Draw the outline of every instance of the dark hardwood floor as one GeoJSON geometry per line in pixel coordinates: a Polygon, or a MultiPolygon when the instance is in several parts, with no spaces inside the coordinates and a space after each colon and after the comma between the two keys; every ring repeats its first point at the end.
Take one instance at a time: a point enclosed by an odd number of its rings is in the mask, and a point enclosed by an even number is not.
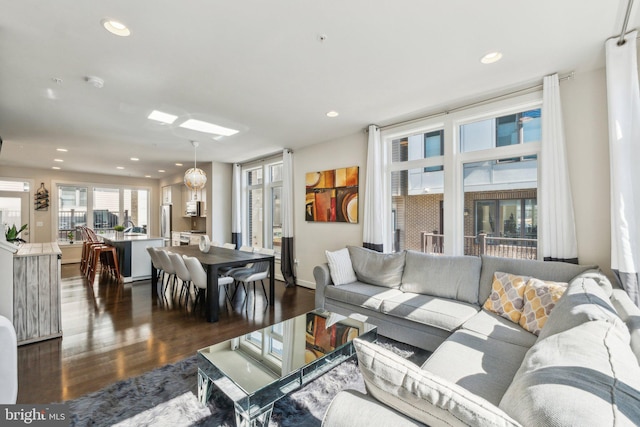
{"type": "Polygon", "coordinates": [[[48,403],[65,401],[102,388],[112,383],[191,356],[199,349],[304,313],[314,308],[314,291],[303,287],[285,288],[283,283],[276,281],[276,305],[266,307],[264,296],[259,288],[254,309],[252,292],[246,305],[242,305],[244,295],[240,290],[234,301],[234,307],[221,308],[220,319],[218,323],[208,323],[198,309],[196,313],[177,304],[168,305],[156,296],[152,297],[150,280],[125,285],[97,278],[92,286],[80,275],[79,264],[62,265],[62,321],[63,337],[18,347],[19,388],[18,403],[48,403]]]}

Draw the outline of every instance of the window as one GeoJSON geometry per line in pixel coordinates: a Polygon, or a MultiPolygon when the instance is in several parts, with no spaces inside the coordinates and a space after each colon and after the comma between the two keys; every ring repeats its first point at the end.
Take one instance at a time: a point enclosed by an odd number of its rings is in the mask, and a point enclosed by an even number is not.
{"type": "Polygon", "coordinates": [[[383,131],[381,137],[387,148],[386,187],[389,217],[389,231],[385,237],[385,251],[409,249],[431,253],[464,254],[476,255],[490,251],[495,255],[528,258],[537,258],[537,195],[538,161],[541,133],[541,92],[468,109],[383,131]],[[506,246],[527,246],[526,250],[510,248],[506,246]]]}
{"type": "Polygon", "coordinates": [[[247,334],[240,338],[240,346],[242,350],[268,365],[277,372],[281,372],[284,353],[284,334],[283,323],[279,323],[269,327],[247,334]]]}
{"type": "Polygon", "coordinates": [[[281,208],[282,196],[282,161],[278,160],[257,166],[247,166],[244,171],[245,188],[246,192],[244,207],[244,227],[243,234],[250,240],[243,242],[254,247],[273,248],[278,255],[281,251],[282,227],[282,212],[281,208]]]}
{"type": "Polygon", "coordinates": [[[146,230],[149,223],[149,189],[122,187],[92,186],[69,184],[57,184],[57,220],[58,226],[57,237],[58,241],[75,240],[80,241],[82,237],[75,227],[86,226],[93,228],[98,234],[112,234],[114,225],[121,225],[128,221],[127,225],[140,227],[141,231],[146,230]]]}

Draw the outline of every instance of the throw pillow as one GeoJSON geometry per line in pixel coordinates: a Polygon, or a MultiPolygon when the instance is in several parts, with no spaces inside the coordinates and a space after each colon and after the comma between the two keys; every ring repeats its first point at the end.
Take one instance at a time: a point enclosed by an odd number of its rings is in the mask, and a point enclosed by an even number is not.
{"type": "Polygon", "coordinates": [[[444,426],[476,426],[480,425],[503,426],[515,426],[520,425],[503,411],[496,406],[456,384],[423,369],[390,351],[375,344],[359,339],[354,339],[358,362],[368,393],[379,401],[412,418],[431,427],[444,426]]]}
{"type": "Polygon", "coordinates": [[[347,248],[342,249],[334,252],[325,251],[326,256],[333,284],[337,286],[350,283],[357,281],[357,278],[353,269],[349,252],[347,248]]]}
{"type": "Polygon", "coordinates": [[[405,251],[394,253],[382,253],[362,247],[348,246],[349,251],[355,273],[359,281],[372,285],[396,288],[400,286],[405,263],[405,251]]]}
{"type": "Polygon", "coordinates": [[[484,303],[483,308],[493,312],[515,323],[519,322],[521,316],[524,303],[523,296],[528,277],[521,276],[502,272],[495,272],[493,278],[492,289],[488,299],[484,303]]]}
{"type": "Polygon", "coordinates": [[[520,319],[519,324],[522,328],[538,336],[540,331],[544,326],[551,311],[555,307],[556,303],[564,293],[567,287],[567,283],[544,281],[532,278],[527,281],[524,292],[524,305],[520,319]]]}

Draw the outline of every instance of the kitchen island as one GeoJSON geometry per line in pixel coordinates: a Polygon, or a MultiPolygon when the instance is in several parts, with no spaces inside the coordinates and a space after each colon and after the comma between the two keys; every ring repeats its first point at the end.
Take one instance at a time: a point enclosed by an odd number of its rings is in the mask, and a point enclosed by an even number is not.
{"type": "Polygon", "coordinates": [[[123,237],[103,237],[104,243],[115,247],[118,255],[118,261],[121,274],[125,283],[148,279],[151,277],[151,261],[148,253],[146,250],[146,246],[157,247],[163,247],[165,239],[161,237],[153,237],[146,234],[136,233],[124,233],[123,237]]]}

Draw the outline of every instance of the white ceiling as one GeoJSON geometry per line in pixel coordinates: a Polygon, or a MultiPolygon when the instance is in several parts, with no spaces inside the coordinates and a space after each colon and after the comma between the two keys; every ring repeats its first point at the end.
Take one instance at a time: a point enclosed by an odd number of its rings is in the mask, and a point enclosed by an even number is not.
{"type": "MultiPolygon", "coordinates": [[[[198,0],[169,1],[151,0],[0,0],[0,137],[5,140],[0,153],[0,166],[23,166],[141,177],[148,174],[155,178],[183,171],[194,159],[190,140],[198,140],[198,161],[240,162],[289,148],[297,148],[353,134],[372,123],[382,125],[409,118],[498,91],[539,82],[544,74],[588,71],[604,66],[604,40],[620,32],[627,0],[550,0],[528,1],[504,0],[366,0],[246,0],[242,1],[198,0]],[[216,141],[208,135],[152,122],[146,117],[154,108],[180,116],[176,124],[191,116],[241,130],[237,135],[216,141]],[[106,17],[118,19],[130,27],[131,37],[117,37],[104,30],[99,22],[106,17]],[[489,66],[478,62],[485,52],[502,51],[504,60],[489,66]],[[106,82],[101,90],[86,83],[86,76],[98,76],[106,82]],[[332,109],[341,113],[336,119],[324,115],[332,109]],[[69,149],[68,153],[56,153],[57,146],[69,149]]],[[[635,28],[639,21],[635,7],[628,28],[635,28]]]]}

